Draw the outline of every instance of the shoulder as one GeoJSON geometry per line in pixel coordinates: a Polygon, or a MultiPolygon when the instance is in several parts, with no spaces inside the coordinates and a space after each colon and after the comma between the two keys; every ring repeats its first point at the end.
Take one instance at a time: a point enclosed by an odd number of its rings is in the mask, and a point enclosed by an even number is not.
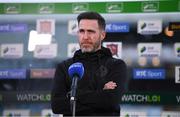
{"type": "Polygon", "coordinates": [[[126,64],[122,59],[110,58],[107,60],[107,63],[109,63],[109,65],[118,66],[118,65],[123,66],[127,67],[126,66],[126,64]]]}
{"type": "Polygon", "coordinates": [[[73,63],[73,59],[72,58],[64,60],[57,64],[57,68],[61,68],[59,67],[63,68],[67,68],[73,63]]]}

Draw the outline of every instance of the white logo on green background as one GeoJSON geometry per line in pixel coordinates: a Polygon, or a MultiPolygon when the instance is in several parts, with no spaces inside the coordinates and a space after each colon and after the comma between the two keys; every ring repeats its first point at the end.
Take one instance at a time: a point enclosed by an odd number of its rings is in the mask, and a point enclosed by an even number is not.
{"type": "Polygon", "coordinates": [[[106,11],[110,13],[113,13],[122,12],[123,8],[123,3],[107,3],[106,6],[106,11]]]}
{"type": "Polygon", "coordinates": [[[87,3],[74,3],[76,4],[72,4],[72,12],[75,13],[79,13],[84,12],[89,10],[89,4],[87,3]]]}
{"type": "Polygon", "coordinates": [[[20,4],[5,4],[4,9],[4,11],[5,13],[14,14],[20,13],[21,9],[21,8],[20,4]]]}
{"type": "Polygon", "coordinates": [[[159,2],[142,2],[142,11],[145,12],[155,12],[159,11],[159,2]]]}
{"type": "Polygon", "coordinates": [[[40,4],[38,9],[39,11],[39,13],[53,13],[54,11],[54,4],[40,4]]]}

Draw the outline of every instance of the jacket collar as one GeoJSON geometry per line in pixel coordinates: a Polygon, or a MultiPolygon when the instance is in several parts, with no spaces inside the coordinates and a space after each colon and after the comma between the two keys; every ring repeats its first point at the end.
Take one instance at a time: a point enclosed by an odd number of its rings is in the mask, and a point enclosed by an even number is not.
{"type": "Polygon", "coordinates": [[[73,58],[75,61],[82,60],[94,61],[98,59],[98,60],[103,58],[106,57],[112,57],[112,55],[109,49],[104,47],[101,47],[101,49],[95,52],[90,52],[82,53],[81,49],[76,51],[73,57],[73,58]]]}

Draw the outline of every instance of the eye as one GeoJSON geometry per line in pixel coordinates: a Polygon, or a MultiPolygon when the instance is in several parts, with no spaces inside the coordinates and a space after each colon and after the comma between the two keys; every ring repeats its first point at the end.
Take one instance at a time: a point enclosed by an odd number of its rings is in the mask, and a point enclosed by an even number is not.
{"type": "Polygon", "coordinates": [[[86,32],[82,29],[81,29],[77,32],[82,33],[86,32]]]}
{"type": "Polygon", "coordinates": [[[94,34],[96,32],[93,30],[87,30],[89,34],[94,34]]]}

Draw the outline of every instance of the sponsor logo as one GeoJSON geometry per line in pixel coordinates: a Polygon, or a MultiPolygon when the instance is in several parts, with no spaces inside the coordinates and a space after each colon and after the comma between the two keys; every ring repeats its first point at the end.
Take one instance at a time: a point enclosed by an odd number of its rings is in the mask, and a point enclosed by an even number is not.
{"type": "Polygon", "coordinates": [[[18,58],[21,58],[23,55],[23,44],[2,44],[1,47],[1,57],[6,58],[13,59],[16,58],[14,59],[18,58]]]}
{"type": "Polygon", "coordinates": [[[180,43],[175,43],[174,45],[174,49],[176,57],[180,57],[180,43]]]}
{"type": "Polygon", "coordinates": [[[139,57],[138,60],[138,64],[141,66],[146,66],[147,64],[147,58],[145,57],[139,57]]]}
{"type": "Polygon", "coordinates": [[[158,57],[153,57],[152,60],[152,65],[156,67],[160,66],[160,58],[158,57]]]}
{"type": "Polygon", "coordinates": [[[75,13],[79,13],[84,12],[89,10],[89,4],[87,3],[73,3],[72,6],[72,12],[75,13]]]}
{"type": "Polygon", "coordinates": [[[150,2],[142,2],[141,7],[142,5],[142,11],[145,12],[158,12],[159,10],[159,2],[153,1],[155,2],[152,1],[150,2]]]}
{"type": "Polygon", "coordinates": [[[39,9],[38,7],[39,13],[45,14],[52,13],[54,12],[54,4],[39,4],[39,9]]]}
{"type": "Polygon", "coordinates": [[[30,101],[34,102],[43,101],[41,102],[46,102],[51,100],[51,95],[49,94],[44,94],[30,93],[20,93],[16,95],[17,100],[20,101],[25,101],[32,102],[30,101]]]}
{"type": "Polygon", "coordinates": [[[169,28],[169,26],[166,26],[164,30],[164,34],[169,37],[173,37],[174,35],[174,31],[170,31],[169,28]]]}
{"type": "Polygon", "coordinates": [[[67,56],[69,57],[73,57],[73,56],[75,52],[75,51],[80,49],[80,47],[78,43],[69,43],[68,45],[68,49],[67,52],[68,50],[67,56]]]}
{"type": "Polygon", "coordinates": [[[3,112],[3,116],[6,117],[25,117],[30,116],[30,110],[22,109],[17,109],[9,110],[11,109],[7,110],[4,110],[3,112]]]}
{"type": "Polygon", "coordinates": [[[0,24],[0,32],[26,32],[27,30],[27,26],[28,28],[27,24],[19,23],[20,24],[16,23],[18,24],[0,24]]]}
{"type": "Polygon", "coordinates": [[[0,79],[25,79],[26,77],[26,70],[24,69],[7,69],[5,70],[0,70],[0,79]]]}
{"type": "Polygon", "coordinates": [[[123,11],[123,3],[107,3],[106,6],[106,11],[110,13],[118,13],[123,11]]]}
{"type": "Polygon", "coordinates": [[[34,52],[34,57],[36,58],[47,59],[51,59],[56,57],[57,55],[57,44],[51,44],[47,45],[36,45],[34,52]]]}
{"type": "Polygon", "coordinates": [[[68,34],[75,35],[77,35],[78,29],[78,22],[75,20],[70,20],[68,23],[68,34]]]}
{"type": "Polygon", "coordinates": [[[129,24],[127,23],[109,23],[111,24],[107,24],[106,27],[106,32],[129,32],[129,24]]]}
{"type": "Polygon", "coordinates": [[[176,31],[180,30],[180,22],[170,22],[169,25],[168,29],[171,31],[176,31]]]}
{"type": "Polygon", "coordinates": [[[103,42],[103,46],[109,48],[114,58],[120,58],[118,59],[122,58],[122,43],[120,42],[103,42]]]}
{"type": "Polygon", "coordinates": [[[55,69],[31,69],[30,72],[30,77],[33,78],[53,78],[55,73],[55,69]]]}
{"type": "Polygon", "coordinates": [[[175,69],[175,83],[180,83],[180,66],[176,66],[175,69]]]}
{"type": "Polygon", "coordinates": [[[138,20],[138,24],[137,28],[139,29],[137,29],[139,34],[145,35],[158,34],[162,32],[162,21],[160,20],[140,20],[139,22],[138,20]]]}
{"type": "Polygon", "coordinates": [[[55,35],[55,20],[53,19],[38,19],[37,22],[36,29],[39,34],[48,34],[55,35]]]}
{"type": "Polygon", "coordinates": [[[8,14],[15,14],[20,13],[21,9],[21,8],[20,4],[5,4],[4,8],[4,12],[8,14]]]}
{"type": "Polygon", "coordinates": [[[123,110],[121,112],[121,116],[119,117],[147,117],[147,113],[145,112],[138,111],[136,110],[132,110],[131,108],[131,111],[125,110],[127,111],[123,110]]]}
{"type": "Polygon", "coordinates": [[[180,116],[180,112],[176,111],[164,111],[161,113],[161,117],[179,117],[180,116]]]}
{"type": "Polygon", "coordinates": [[[50,109],[43,109],[41,112],[41,116],[44,117],[63,117],[63,115],[61,114],[53,114],[52,110],[50,109]]]}
{"type": "Polygon", "coordinates": [[[125,102],[135,102],[139,103],[143,102],[148,103],[158,103],[162,100],[161,99],[160,95],[148,95],[134,94],[129,95],[131,94],[126,94],[122,96],[122,101],[125,102]]]}
{"type": "Polygon", "coordinates": [[[138,43],[137,48],[138,46],[138,55],[141,57],[159,57],[161,53],[162,45],[161,43],[138,43]]]}
{"type": "Polygon", "coordinates": [[[165,69],[133,69],[133,78],[136,79],[165,79],[165,69]]]}

